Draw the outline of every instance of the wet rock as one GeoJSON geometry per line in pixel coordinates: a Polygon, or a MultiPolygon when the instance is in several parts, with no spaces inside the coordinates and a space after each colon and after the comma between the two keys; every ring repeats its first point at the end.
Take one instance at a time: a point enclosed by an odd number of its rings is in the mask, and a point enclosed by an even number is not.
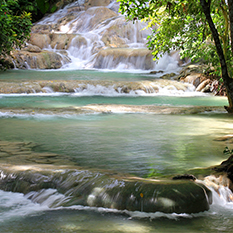
{"type": "Polygon", "coordinates": [[[108,6],[111,2],[111,0],[86,0],[84,4],[85,9],[87,9],[91,7],[102,6],[108,6]]]}
{"type": "Polygon", "coordinates": [[[44,201],[43,190],[51,188],[56,189],[61,193],[70,198],[64,198],[65,202],[60,202],[57,206],[64,206],[79,205],[109,208],[122,210],[150,212],[179,213],[196,213],[208,210],[209,206],[212,202],[212,195],[209,189],[202,184],[191,181],[157,180],[137,178],[125,177],[118,176],[117,178],[107,173],[102,173],[98,171],[91,171],[66,167],[65,169],[61,167],[41,165],[42,166],[22,166],[1,168],[4,175],[0,181],[0,188],[8,191],[21,192],[26,194],[32,191],[39,191],[35,194],[37,199],[34,199],[33,194],[29,196],[32,200],[40,203],[44,201]],[[42,191],[42,197],[39,196],[42,191]],[[14,172],[14,176],[10,175],[14,172]]]}
{"type": "Polygon", "coordinates": [[[3,82],[1,86],[0,87],[0,93],[10,94],[11,93],[27,93],[44,92],[38,83],[30,82],[32,83],[26,82],[27,83],[22,83],[8,82],[10,83],[3,82]]]}
{"type": "Polygon", "coordinates": [[[200,83],[201,81],[201,74],[199,73],[192,73],[188,75],[184,78],[181,78],[180,81],[181,81],[193,84],[196,88],[200,83]]]}
{"type": "Polygon", "coordinates": [[[81,48],[82,46],[86,47],[88,44],[88,43],[85,37],[84,37],[80,35],[76,35],[72,40],[69,46],[72,46],[77,48],[81,48]]]}
{"type": "Polygon", "coordinates": [[[223,178],[226,177],[230,180],[227,180],[227,185],[224,185],[230,188],[233,192],[233,151],[229,150],[227,146],[224,151],[224,154],[228,155],[229,157],[228,159],[224,161],[219,165],[212,168],[212,169],[215,173],[213,174],[217,177],[223,178]]]}
{"type": "Polygon", "coordinates": [[[205,80],[198,85],[196,89],[196,91],[205,92],[207,91],[206,88],[209,83],[210,85],[210,79],[207,79],[205,80]]]}
{"type": "Polygon", "coordinates": [[[98,26],[103,22],[108,19],[118,16],[118,14],[108,8],[104,7],[94,7],[86,10],[79,18],[83,20],[79,20],[76,24],[76,30],[84,30],[85,28],[85,31],[94,29],[94,28],[98,26]],[[90,17],[91,16],[93,17],[90,17]]]}
{"type": "Polygon", "coordinates": [[[191,74],[202,74],[208,69],[208,65],[202,64],[187,64],[187,65],[183,67],[183,68],[180,72],[180,77],[185,77],[191,74]]]}
{"type": "Polygon", "coordinates": [[[127,43],[131,42],[132,43],[134,42],[134,38],[137,38],[137,42],[144,44],[145,42],[142,36],[149,32],[145,31],[147,30],[142,30],[142,28],[140,28],[141,24],[131,22],[131,21],[126,22],[124,18],[116,18],[111,24],[103,33],[101,41],[102,40],[105,44],[105,46],[112,47],[128,47],[127,43]],[[137,30],[134,29],[137,28],[137,30]]]}
{"type": "Polygon", "coordinates": [[[26,51],[34,53],[40,53],[42,51],[40,47],[39,49],[39,47],[35,45],[28,44],[20,50],[25,51],[26,51]]]}
{"type": "Polygon", "coordinates": [[[51,38],[51,42],[50,44],[53,49],[55,48],[61,50],[61,49],[65,49],[69,48],[70,44],[72,40],[76,35],[70,34],[59,34],[55,33],[57,34],[53,34],[49,37],[51,38]]]}
{"type": "Polygon", "coordinates": [[[172,179],[175,180],[191,180],[195,181],[196,179],[197,178],[193,175],[189,174],[185,174],[183,175],[178,175],[173,177],[172,179]]]}
{"type": "Polygon", "coordinates": [[[49,34],[32,33],[31,33],[30,39],[30,43],[33,45],[38,46],[40,49],[49,48],[49,46],[51,42],[51,40],[49,34]]]}
{"type": "Polygon", "coordinates": [[[33,35],[33,40],[34,38],[36,39],[32,41],[35,41],[35,43],[37,42],[36,35],[40,34],[45,35],[43,34],[47,35],[45,34],[49,35],[47,34],[52,33],[53,27],[53,25],[51,24],[35,24],[31,29],[31,38],[33,35]]]}
{"type": "Polygon", "coordinates": [[[135,66],[139,69],[147,69],[145,70],[153,69],[154,65],[151,52],[147,49],[125,49],[117,48],[115,49],[105,49],[100,51],[97,55],[94,62],[94,68],[102,69],[112,67],[110,68],[114,68],[116,67],[121,63],[132,64],[130,65],[135,66]]]}
{"type": "Polygon", "coordinates": [[[160,70],[158,71],[151,71],[150,74],[155,74],[164,73],[164,71],[160,70]]]}
{"type": "Polygon", "coordinates": [[[224,135],[224,136],[216,138],[215,141],[232,141],[233,139],[233,135],[224,135]]]}
{"type": "Polygon", "coordinates": [[[160,77],[160,78],[165,79],[171,79],[171,78],[176,76],[178,74],[174,73],[170,73],[166,74],[160,77]]]}
{"type": "Polygon", "coordinates": [[[61,66],[70,62],[68,56],[62,55],[58,53],[50,51],[35,52],[21,51],[14,51],[13,54],[15,58],[15,64],[17,68],[26,69],[24,68],[39,69],[56,69],[61,68],[61,66]]]}

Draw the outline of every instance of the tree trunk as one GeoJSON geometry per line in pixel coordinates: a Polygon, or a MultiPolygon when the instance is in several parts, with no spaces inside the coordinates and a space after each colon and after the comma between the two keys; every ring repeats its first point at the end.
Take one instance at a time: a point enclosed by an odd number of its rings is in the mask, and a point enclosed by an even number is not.
{"type": "Polygon", "coordinates": [[[231,33],[230,32],[231,44],[231,50],[233,55],[233,0],[228,0],[229,17],[230,21],[230,31],[231,33]]]}
{"type": "MultiPolygon", "coordinates": [[[[211,16],[210,11],[211,0],[200,0],[200,3],[201,5],[207,21],[209,25],[212,35],[213,36],[217,52],[220,62],[221,66],[222,76],[224,83],[225,87],[226,87],[229,106],[225,106],[225,108],[229,113],[233,113],[233,79],[230,78],[228,72],[226,61],[223,51],[222,46],[220,41],[218,32],[214,24],[211,16]]],[[[227,0],[229,1],[231,0],[227,0]]]]}

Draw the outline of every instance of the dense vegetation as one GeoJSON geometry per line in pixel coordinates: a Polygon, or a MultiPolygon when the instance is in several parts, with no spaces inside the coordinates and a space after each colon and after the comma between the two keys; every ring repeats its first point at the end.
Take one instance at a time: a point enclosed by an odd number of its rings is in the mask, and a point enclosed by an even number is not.
{"type": "Polygon", "coordinates": [[[120,3],[120,11],[124,14],[131,20],[142,20],[148,23],[148,27],[153,28],[152,33],[148,38],[148,47],[152,50],[156,60],[161,55],[172,50],[180,50],[181,56],[190,58],[194,61],[204,61],[208,63],[210,67],[214,67],[215,74],[221,74],[226,87],[230,106],[225,108],[230,112],[233,112],[233,79],[231,78],[233,74],[233,45],[232,41],[233,35],[233,0],[200,0],[196,1],[190,0],[150,0],[146,1],[142,0],[118,0],[120,3]]]}
{"type": "Polygon", "coordinates": [[[38,20],[43,17],[46,12],[54,12],[57,8],[56,4],[57,0],[0,0],[0,26],[1,30],[0,39],[0,69],[4,69],[8,68],[8,64],[6,56],[9,55],[13,48],[20,48],[26,40],[30,35],[30,30],[33,22],[38,20]]]}

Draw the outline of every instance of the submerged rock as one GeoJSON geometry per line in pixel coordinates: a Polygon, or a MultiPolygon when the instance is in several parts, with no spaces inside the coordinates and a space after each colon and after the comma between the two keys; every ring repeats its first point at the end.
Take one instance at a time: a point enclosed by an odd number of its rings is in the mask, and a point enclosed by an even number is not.
{"type": "Polygon", "coordinates": [[[44,193],[46,189],[55,189],[64,195],[64,201],[50,203],[51,207],[78,205],[109,208],[121,210],[150,212],[179,213],[196,213],[207,210],[212,201],[212,195],[209,189],[203,185],[192,181],[152,180],[138,178],[115,176],[110,175],[99,172],[69,168],[41,166],[31,166],[14,166],[1,168],[2,174],[2,178],[0,181],[0,188],[7,191],[21,192],[25,194],[34,201],[41,203],[45,201],[45,195],[39,195],[44,193]]]}
{"type": "MultiPolygon", "coordinates": [[[[139,92],[150,93],[155,93],[159,92],[163,88],[170,90],[182,91],[184,92],[190,88],[192,88],[192,85],[170,80],[139,81],[130,82],[126,81],[119,81],[89,80],[52,80],[50,81],[40,81],[14,82],[0,82],[0,93],[37,93],[46,92],[49,87],[49,92],[83,93],[81,92],[86,91],[92,91],[92,94],[107,94],[110,92],[117,94],[123,93],[128,94],[130,93],[135,94],[139,92]]],[[[33,65],[35,64],[43,66],[44,63],[50,63],[50,66],[56,68],[55,64],[61,64],[56,60],[57,56],[55,54],[47,53],[34,53],[39,55],[32,60],[27,57],[27,53],[22,54],[20,51],[18,55],[22,61],[22,65],[25,64],[25,60],[29,62],[29,65],[33,65]]]]}

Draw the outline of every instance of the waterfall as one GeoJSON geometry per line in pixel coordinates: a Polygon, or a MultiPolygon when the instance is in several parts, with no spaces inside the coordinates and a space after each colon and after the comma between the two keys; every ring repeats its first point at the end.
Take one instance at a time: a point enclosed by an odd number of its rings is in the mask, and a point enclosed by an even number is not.
{"type": "Polygon", "coordinates": [[[119,3],[113,0],[107,6],[103,1],[102,6],[89,6],[83,1],[79,0],[68,5],[54,13],[45,17],[34,25],[32,29],[31,38],[29,42],[31,45],[18,52],[14,55],[21,61],[16,62],[16,66],[34,69],[79,69],[101,69],[119,71],[129,71],[133,72],[138,71],[162,70],[165,72],[176,72],[179,68],[179,56],[169,55],[168,54],[157,63],[153,59],[151,52],[146,48],[147,36],[152,32],[146,28],[147,24],[138,20],[134,22],[125,20],[125,17],[118,13],[119,3]],[[44,57],[46,51],[50,53],[50,63],[48,63],[44,57]]]}
{"type": "Polygon", "coordinates": [[[229,179],[226,177],[221,175],[218,177],[211,175],[206,177],[205,176],[204,180],[200,181],[199,182],[205,185],[211,190],[213,199],[213,206],[214,210],[217,206],[219,206],[226,209],[233,209],[233,194],[229,187],[229,179]]]}

